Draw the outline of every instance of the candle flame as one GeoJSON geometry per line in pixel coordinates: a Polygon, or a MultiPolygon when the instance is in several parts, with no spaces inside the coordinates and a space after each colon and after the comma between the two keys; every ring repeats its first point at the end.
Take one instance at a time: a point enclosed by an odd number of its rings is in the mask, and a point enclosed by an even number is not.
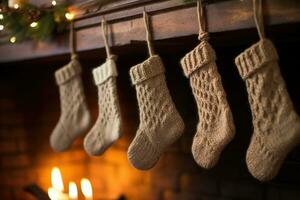
{"type": "Polygon", "coordinates": [[[52,187],[61,192],[64,190],[64,187],[62,179],[61,173],[59,169],[60,168],[54,167],[51,172],[51,177],[52,187]]]}
{"type": "Polygon", "coordinates": [[[51,200],[53,200],[57,198],[57,193],[54,188],[48,188],[48,195],[51,200]]]}
{"type": "Polygon", "coordinates": [[[50,188],[48,188],[48,195],[51,200],[67,200],[69,199],[67,195],[63,193],[52,187],[50,188]]]}
{"type": "Polygon", "coordinates": [[[69,195],[70,199],[77,199],[78,197],[78,193],[76,184],[74,182],[70,182],[69,185],[69,195]]]}
{"type": "Polygon", "coordinates": [[[91,183],[88,179],[84,178],[82,179],[81,180],[81,190],[85,198],[92,198],[93,196],[92,188],[91,183]]]}

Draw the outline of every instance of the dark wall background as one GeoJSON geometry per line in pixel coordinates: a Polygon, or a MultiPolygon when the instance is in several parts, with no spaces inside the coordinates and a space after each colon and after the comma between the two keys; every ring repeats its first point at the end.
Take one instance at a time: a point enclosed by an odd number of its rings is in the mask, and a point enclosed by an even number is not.
{"type": "MultiPolygon", "coordinates": [[[[245,162],[245,157],[252,133],[251,115],[245,85],[240,78],[233,59],[241,52],[257,40],[255,29],[245,31],[211,34],[211,42],[217,53],[217,63],[234,117],[236,128],[236,137],[225,150],[217,166],[210,170],[204,170],[197,166],[192,157],[190,149],[192,140],[198,119],[196,107],[188,81],[183,75],[179,62],[182,57],[199,43],[196,36],[160,41],[155,41],[156,52],[160,54],[166,66],[167,83],[177,107],[186,124],[186,130],[184,136],[167,150],[157,165],[151,171],[141,172],[131,167],[127,160],[126,153],[129,144],[133,138],[138,125],[138,112],[135,91],[131,85],[128,72],[131,66],[143,61],[147,57],[146,46],[143,42],[135,42],[129,46],[113,48],[113,52],[118,55],[118,87],[124,124],[124,136],[101,157],[88,157],[82,147],[82,138],[75,142],[70,151],[58,154],[51,150],[48,143],[49,136],[60,115],[58,90],[55,84],[53,74],[55,70],[68,62],[68,55],[58,57],[12,63],[0,64],[0,196],[4,199],[35,199],[23,191],[23,187],[31,183],[36,183],[46,190],[50,185],[50,171],[53,166],[60,166],[65,182],[65,188],[68,181],[73,180],[78,184],[81,177],[87,177],[91,179],[96,198],[115,198],[124,194],[129,200],[192,200],[221,200],[238,199],[295,200],[300,198],[300,147],[296,148],[285,161],[277,177],[271,182],[261,183],[252,178],[247,169],[245,162]]],[[[300,93],[298,69],[300,65],[299,52],[300,41],[299,36],[299,25],[274,27],[266,30],[278,49],[282,74],[286,82],[288,90],[298,114],[300,110],[300,93]]],[[[83,79],[89,105],[95,122],[98,113],[97,100],[97,89],[93,84],[91,70],[105,60],[104,49],[79,53],[83,66],[83,79]]]]}

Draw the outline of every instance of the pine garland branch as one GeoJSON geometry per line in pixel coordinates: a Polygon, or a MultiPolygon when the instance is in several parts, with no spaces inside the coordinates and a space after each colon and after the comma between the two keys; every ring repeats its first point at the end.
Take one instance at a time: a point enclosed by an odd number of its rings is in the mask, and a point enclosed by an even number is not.
{"type": "Polygon", "coordinates": [[[54,35],[59,34],[65,31],[66,27],[69,23],[65,16],[68,11],[68,5],[59,5],[48,7],[44,6],[38,7],[32,4],[28,3],[24,3],[17,9],[10,8],[5,5],[0,5],[1,13],[0,11],[1,16],[0,25],[4,26],[5,32],[9,35],[11,43],[17,42],[21,42],[28,39],[39,40],[46,40],[50,39],[54,35]]]}

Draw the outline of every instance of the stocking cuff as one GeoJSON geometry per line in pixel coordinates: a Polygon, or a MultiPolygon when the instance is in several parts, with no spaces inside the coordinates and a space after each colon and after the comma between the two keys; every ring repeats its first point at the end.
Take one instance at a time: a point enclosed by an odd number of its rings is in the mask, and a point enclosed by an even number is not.
{"type": "Polygon", "coordinates": [[[98,85],[104,82],[108,79],[113,76],[116,77],[118,75],[115,61],[112,59],[107,59],[105,63],[98,67],[93,70],[93,74],[94,80],[96,85],[98,85]]]}
{"type": "Polygon", "coordinates": [[[81,66],[79,62],[75,56],[73,56],[71,61],[68,64],[61,68],[56,71],[55,74],[56,83],[59,85],[60,85],[66,82],[75,76],[81,73],[81,66]]]}
{"type": "Polygon", "coordinates": [[[202,67],[203,67],[209,63],[216,60],[216,55],[214,50],[211,46],[207,41],[202,41],[199,45],[190,52],[184,56],[181,60],[181,65],[183,69],[185,76],[188,77],[196,70],[202,67]]]}
{"type": "Polygon", "coordinates": [[[144,81],[160,74],[164,73],[165,69],[160,57],[156,55],[154,56],[152,56],[142,63],[134,66],[130,69],[130,73],[131,79],[133,85],[140,83],[144,81]]]}
{"type": "Polygon", "coordinates": [[[241,77],[245,80],[259,69],[265,66],[265,64],[269,62],[278,60],[278,55],[276,49],[271,41],[267,39],[258,42],[247,49],[238,56],[236,57],[235,62],[241,77]]]}

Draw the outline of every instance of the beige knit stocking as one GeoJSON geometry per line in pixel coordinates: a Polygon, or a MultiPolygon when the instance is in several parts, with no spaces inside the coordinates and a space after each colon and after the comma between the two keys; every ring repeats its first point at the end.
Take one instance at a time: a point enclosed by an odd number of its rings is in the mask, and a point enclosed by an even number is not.
{"type": "Polygon", "coordinates": [[[63,151],[69,148],[73,141],[80,135],[86,131],[90,124],[90,114],[87,106],[81,78],[80,76],[81,70],[80,64],[77,59],[77,56],[73,55],[70,63],[55,72],[56,81],[59,87],[60,98],[61,108],[61,115],[57,124],[55,128],[50,137],[50,143],[53,149],[57,151],[63,151]]]}
{"type": "Polygon", "coordinates": [[[300,122],[298,117],[294,110],[278,65],[278,56],[275,48],[270,40],[265,39],[253,45],[237,57],[235,61],[241,76],[246,81],[247,90],[252,113],[254,132],[247,153],[247,165],[250,172],[253,176],[262,181],[270,180],[277,174],[283,161],[292,148],[299,144],[300,140],[300,122]]]}
{"type": "Polygon", "coordinates": [[[118,139],[121,135],[120,128],[121,130],[121,117],[118,98],[116,81],[117,73],[116,65],[113,59],[108,59],[105,63],[99,67],[93,70],[94,79],[96,84],[98,87],[98,93],[99,113],[98,118],[95,124],[87,135],[84,140],[84,147],[87,153],[91,155],[97,155],[101,154],[118,139]]]}
{"type": "Polygon", "coordinates": [[[144,170],[152,168],[159,159],[160,156],[166,148],[180,137],[184,129],[184,123],[176,109],[168,90],[165,80],[164,71],[164,67],[159,56],[152,56],[142,63],[132,67],[130,70],[131,79],[136,88],[138,104],[140,113],[140,124],[137,133],[128,150],[128,158],[134,167],[144,170]]]}
{"type": "Polygon", "coordinates": [[[247,49],[236,58],[235,62],[241,76],[246,83],[249,101],[251,107],[254,130],[250,145],[248,149],[246,159],[248,168],[251,174],[256,178],[262,181],[270,180],[277,175],[283,161],[287,155],[296,145],[300,143],[300,120],[294,109],[288,93],[286,89],[285,83],[281,75],[278,63],[278,55],[274,46],[270,40],[265,39],[263,29],[261,7],[261,2],[254,0],[254,5],[255,17],[259,33],[261,40],[247,49]]]}
{"type": "Polygon", "coordinates": [[[116,82],[117,72],[116,64],[114,60],[115,56],[111,54],[110,48],[108,44],[107,37],[107,29],[108,27],[105,20],[103,18],[101,28],[102,26],[102,34],[106,52],[107,56],[106,62],[97,68],[93,69],[93,74],[95,83],[98,87],[98,92],[99,114],[96,122],[90,131],[87,135],[84,140],[84,147],[87,153],[91,155],[99,155],[105,152],[105,150],[113,144],[117,139],[121,137],[121,116],[118,97],[117,90],[117,86],[116,82]]]}
{"type": "Polygon", "coordinates": [[[132,165],[138,169],[145,170],[152,168],[156,164],[160,157],[167,147],[175,141],[182,135],[184,128],[183,120],[176,109],[166,84],[164,72],[165,70],[164,66],[159,56],[155,55],[152,46],[148,14],[144,11],[144,19],[148,49],[150,57],[142,63],[132,67],[130,70],[130,74],[132,82],[136,89],[139,109],[140,123],[135,137],[128,149],[128,158],[132,165]]]}
{"type": "Polygon", "coordinates": [[[210,168],[214,166],[219,159],[221,153],[227,144],[233,139],[235,131],[231,110],[227,102],[225,92],[222,86],[221,78],[218,72],[215,61],[216,57],[214,51],[207,41],[202,41],[196,48],[185,56],[181,61],[182,67],[186,76],[190,79],[190,83],[195,99],[197,103],[199,119],[200,121],[197,128],[197,131],[193,140],[192,151],[195,160],[202,168],[210,168]]]}
{"type": "Polygon", "coordinates": [[[181,63],[185,76],[189,78],[191,87],[197,104],[198,110],[199,122],[197,127],[197,131],[193,140],[192,151],[195,161],[202,167],[207,169],[213,167],[218,161],[221,153],[226,146],[233,138],[235,133],[235,129],[232,114],[226,98],[225,92],[223,88],[221,78],[218,72],[217,67],[215,62],[216,58],[215,52],[208,42],[208,34],[205,30],[205,22],[203,14],[203,8],[199,0],[197,5],[198,9],[199,33],[199,39],[202,40],[198,46],[184,57],[181,61],[181,63]]]}

